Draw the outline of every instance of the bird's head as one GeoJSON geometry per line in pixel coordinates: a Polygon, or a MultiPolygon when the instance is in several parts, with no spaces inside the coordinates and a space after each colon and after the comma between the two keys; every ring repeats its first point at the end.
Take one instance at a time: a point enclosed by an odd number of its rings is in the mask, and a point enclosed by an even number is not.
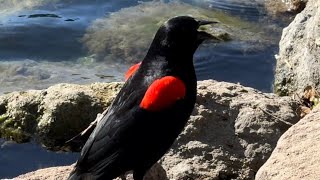
{"type": "Polygon", "coordinates": [[[168,20],[161,26],[157,32],[153,41],[150,48],[153,52],[157,52],[157,54],[164,55],[161,53],[170,54],[178,54],[182,53],[190,55],[193,55],[198,46],[205,40],[214,37],[206,32],[198,30],[200,26],[209,24],[218,23],[213,21],[207,21],[197,20],[192,17],[188,16],[178,16],[172,18],[168,20]]]}

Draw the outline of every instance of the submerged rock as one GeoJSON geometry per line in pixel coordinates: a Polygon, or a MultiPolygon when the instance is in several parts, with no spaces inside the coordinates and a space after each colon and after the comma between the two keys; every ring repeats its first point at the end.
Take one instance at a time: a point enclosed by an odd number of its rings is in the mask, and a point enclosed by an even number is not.
{"type": "Polygon", "coordinates": [[[227,40],[234,39],[253,42],[259,42],[260,45],[263,44],[264,38],[263,39],[264,34],[261,29],[261,27],[222,12],[193,6],[182,2],[173,2],[165,3],[161,1],[154,1],[150,2],[144,2],[134,7],[124,8],[119,11],[111,13],[107,17],[96,20],[88,29],[82,40],[85,44],[91,53],[96,54],[98,59],[113,60],[117,60],[121,59],[130,62],[138,62],[142,60],[152,40],[154,35],[161,24],[171,17],[182,15],[187,15],[201,19],[218,21],[219,23],[212,26],[203,27],[207,31],[223,40],[227,40]]]}
{"type": "MultiPolygon", "coordinates": [[[[235,84],[210,80],[198,82],[198,92],[196,105],[189,122],[172,147],[168,152],[149,173],[149,176],[159,180],[170,179],[180,180],[189,178],[194,179],[253,179],[260,166],[267,160],[276,144],[279,137],[293,124],[297,122],[299,118],[295,111],[298,105],[296,102],[289,97],[279,97],[273,94],[269,94],[263,93],[254,89],[235,84]]],[[[50,173],[54,169],[48,169],[48,171],[42,179],[60,177],[59,171],[66,177],[72,167],[65,167],[68,169],[57,169],[55,176],[50,173]]],[[[42,173],[47,171],[40,170],[26,176],[21,176],[27,179],[31,179],[38,176],[37,172],[42,173]]],[[[69,111],[73,111],[76,106],[71,106],[69,111]]],[[[59,90],[55,96],[60,97],[59,90]]],[[[64,131],[68,132],[69,128],[64,131]]]]}
{"type": "Polygon", "coordinates": [[[309,0],[305,9],[301,13],[297,15],[292,23],[288,27],[284,29],[280,43],[279,55],[277,55],[277,61],[275,77],[274,90],[277,94],[284,95],[289,95],[303,92],[304,88],[310,85],[311,86],[316,87],[316,89],[320,89],[320,63],[319,65],[320,54],[320,0],[309,0]]]}
{"type": "Polygon", "coordinates": [[[28,18],[39,18],[43,17],[56,18],[61,18],[61,17],[55,14],[31,14],[33,15],[29,15],[28,18]]]}

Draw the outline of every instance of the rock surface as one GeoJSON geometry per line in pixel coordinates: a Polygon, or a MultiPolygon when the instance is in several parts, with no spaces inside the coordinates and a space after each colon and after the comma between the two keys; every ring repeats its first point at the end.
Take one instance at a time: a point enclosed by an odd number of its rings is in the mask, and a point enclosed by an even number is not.
{"type": "Polygon", "coordinates": [[[258,172],[256,176],[256,180],[289,180],[297,180],[308,179],[313,180],[320,179],[320,173],[319,169],[320,165],[320,151],[319,153],[320,145],[319,141],[320,139],[320,111],[318,106],[312,113],[307,115],[296,124],[283,134],[279,140],[277,145],[271,156],[265,164],[261,168],[258,172]]]}
{"type": "Polygon", "coordinates": [[[279,55],[277,57],[277,61],[274,86],[276,94],[285,95],[290,95],[296,92],[301,93],[306,86],[310,85],[316,87],[316,89],[320,89],[320,62],[319,64],[320,55],[320,0],[309,0],[305,9],[301,13],[297,15],[292,23],[288,27],[284,29],[280,43],[279,55]]]}
{"type": "Polygon", "coordinates": [[[298,118],[295,111],[297,104],[288,97],[279,97],[272,94],[265,94],[253,89],[230,83],[212,81],[208,80],[198,84],[198,94],[196,107],[190,119],[188,124],[171,149],[162,160],[160,164],[164,167],[170,179],[184,179],[188,178],[195,179],[253,179],[260,166],[267,160],[276,144],[278,138],[291,126],[288,124],[297,122],[298,118]]]}
{"type": "Polygon", "coordinates": [[[285,14],[289,13],[292,14],[296,14],[300,12],[304,9],[306,4],[308,0],[265,0],[265,6],[267,10],[269,13],[274,15],[285,14]]]}
{"type": "MultiPolygon", "coordinates": [[[[297,122],[299,118],[295,112],[298,103],[287,97],[279,97],[273,94],[266,94],[250,88],[235,84],[210,80],[198,82],[198,93],[196,107],[185,129],[169,151],[159,162],[161,166],[154,169],[150,172],[152,177],[159,177],[161,174],[161,179],[205,179],[253,179],[260,166],[267,160],[275,146],[278,139],[291,125],[297,122]]],[[[41,170],[31,174],[29,178],[36,177],[38,172],[44,172],[41,170]]],[[[52,174],[44,173],[48,176],[40,179],[52,178],[52,174]]],[[[57,169],[62,173],[68,174],[66,170],[57,169]]],[[[54,176],[61,176],[58,173],[54,176]]]]}
{"type": "Polygon", "coordinates": [[[49,148],[53,148],[64,144],[64,142],[83,130],[86,127],[95,119],[97,114],[102,112],[104,108],[110,104],[113,98],[121,87],[122,83],[95,83],[90,85],[60,84],[50,87],[45,90],[34,90],[22,92],[14,92],[0,97],[0,137],[8,138],[18,142],[25,142],[33,138],[37,139],[44,145],[49,148]]]}
{"type": "Polygon", "coordinates": [[[67,179],[68,175],[72,169],[72,166],[62,166],[60,167],[53,167],[42,169],[32,172],[19,176],[13,179],[20,180],[62,180],[67,179]]]}
{"type": "MultiPolygon", "coordinates": [[[[73,168],[73,165],[69,165],[71,166],[67,166],[53,167],[41,169],[21,175],[13,179],[18,180],[66,180],[73,168]]],[[[168,178],[165,171],[160,164],[156,163],[149,171],[145,176],[145,180],[168,180],[168,178]]],[[[132,173],[128,173],[126,176],[126,180],[134,180],[132,176],[132,173]]],[[[120,178],[116,178],[116,180],[121,180],[120,178]]]]}

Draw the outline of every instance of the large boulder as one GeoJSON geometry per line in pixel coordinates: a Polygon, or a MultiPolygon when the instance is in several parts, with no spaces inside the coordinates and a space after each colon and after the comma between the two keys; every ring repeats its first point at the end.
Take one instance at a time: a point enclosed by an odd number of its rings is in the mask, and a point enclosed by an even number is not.
{"type": "Polygon", "coordinates": [[[277,61],[274,88],[275,92],[280,95],[288,95],[302,92],[306,86],[310,85],[320,89],[320,62],[319,64],[320,55],[320,0],[309,0],[305,9],[301,13],[297,15],[292,23],[288,27],[284,29],[280,43],[279,55],[277,55],[277,61]]]}
{"type": "Polygon", "coordinates": [[[26,142],[34,138],[47,147],[53,149],[63,145],[69,139],[84,129],[96,118],[97,114],[102,112],[110,103],[122,86],[122,83],[96,83],[89,85],[59,84],[52,86],[45,90],[34,90],[19,92],[15,92],[0,96],[0,137],[5,138],[19,142],[26,142]]]}
{"type": "Polygon", "coordinates": [[[263,93],[254,89],[235,84],[208,80],[198,83],[198,93],[196,107],[185,129],[181,134],[170,150],[159,163],[166,169],[169,179],[176,179],[253,179],[255,174],[258,170],[269,157],[279,138],[290,126],[298,121],[298,117],[295,112],[298,104],[289,97],[279,97],[273,94],[263,93]]]}
{"type": "Polygon", "coordinates": [[[259,170],[256,176],[256,180],[297,180],[308,179],[313,180],[320,179],[320,173],[319,169],[320,165],[320,151],[319,153],[320,145],[319,141],[320,139],[320,111],[318,106],[314,111],[306,116],[296,124],[283,134],[279,140],[277,145],[271,156],[265,164],[259,170]]]}
{"type": "MultiPolygon", "coordinates": [[[[212,81],[214,80],[198,81],[198,92],[196,105],[192,115],[186,127],[166,155],[159,161],[159,165],[154,167],[150,174],[151,179],[226,179],[253,179],[260,166],[267,160],[275,146],[278,139],[291,125],[297,122],[299,118],[295,111],[299,104],[289,97],[282,97],[272,94],[263,93],[254,89],[231,83],[212,81]]],[[[54,175],[47,173],[46,178],[50,179],[54,175]]],[[[63,170],[62,172],[66,177],[69,172],[63,170]]]]}

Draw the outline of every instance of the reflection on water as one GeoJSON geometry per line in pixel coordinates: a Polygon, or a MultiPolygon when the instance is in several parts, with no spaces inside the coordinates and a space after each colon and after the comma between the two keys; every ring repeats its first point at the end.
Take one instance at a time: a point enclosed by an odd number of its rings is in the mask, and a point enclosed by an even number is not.
{"type": "Polygon", "coordinates": [[[263,3],[264,5],[264,0],[237,0],[239,1],[231,0],[204,0],[206,1],[200,0],[188,0],[192,3],[196,5],[199,5],[211,8],[211,9],[215,9],[225,11],[233,15],[239,16],[244,19],[253,21],[257,21],[264,17],[266,14],[264,10],[263,3]]]}
{"type": "MultiPolygon", "coordinates": [[[[201,46],[195,55],[195,62],[196,72],[199,80],[212,78],[217,80],[233,82],[253,87],[269,93],[272,89],[273,69],[275,62],[274,56],[280,36],[281,27],[268,19],[262,6],[262,0],[205,0],[183,0],[184,3],[164,4],[169,1],[157,1],[141,4],[141,1],[123,0],[93,0],[0,0],[0,94],[16,90],[35,89],[42,89],[59,82],[76,83],[81,84],[102,81],[118,81],[123,79],[123,72],[134,61],[140,61],[157,28],[163,21],[163,17],[167,18],[179,14],[196,14],[202,17],[213,17],[220,21],[221,25],[215,27],[220,30],[231,34],[233,41],[217,44],[208,43],[201,46]],[[103,61],[99,61],[96,57],[102,57],[103,61]]],[[[12,177],[25,172],[43,167],[70,164],[75,161],[77,154],[50,153],[34,144],[24,144],[20,145],[7,143],[0,139],[0,178],[12,177]]]]}
{"type": "MultiPolygon", "coordinates": [[[[213,48],[204,46],[200,47],[199,52],[202,52],[196,54],[195,67],[197,71],[198,80],[210,79],[212,77],[216,80],[221,81],[225,81],[237,83],[239,82],[243,85],[256,88],[262,91],[266,92],[270,92],[272,87],[273,77],[273,68],[275,65],[275,61],[272,55],[277,52],[277,48],[273,46],[266,46],[262,49],[247,49],[242,46],[248,46],[239,42],[232,42],[230,43],[224,43],[218,44],[213,48]]],[[[256,46],[260,46],[257,43],[256,46]]]]}

